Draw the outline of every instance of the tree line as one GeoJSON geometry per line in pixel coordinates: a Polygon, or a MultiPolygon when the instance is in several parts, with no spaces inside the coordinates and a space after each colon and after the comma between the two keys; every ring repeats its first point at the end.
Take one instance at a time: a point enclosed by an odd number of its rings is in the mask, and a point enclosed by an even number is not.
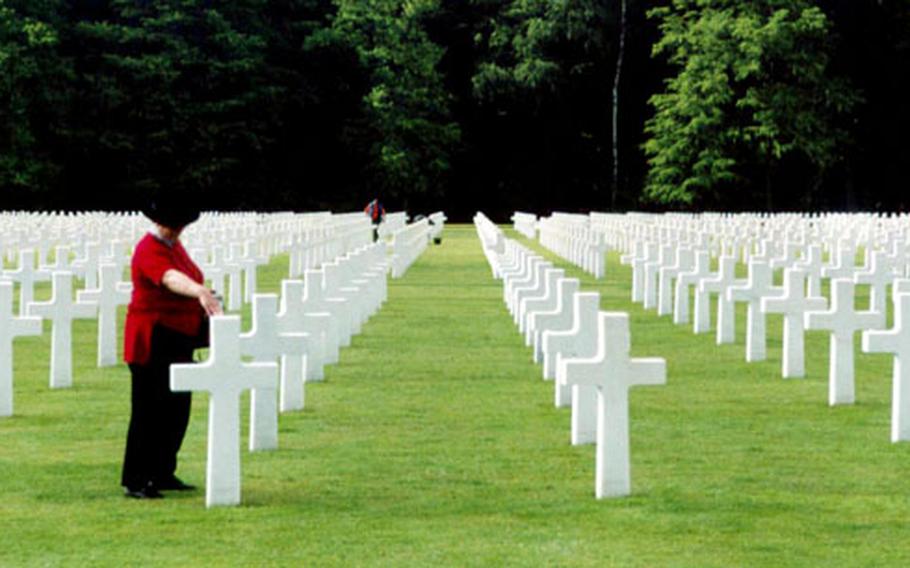
{"type": "Polygon", "coordinates": [[[497,217],[514,210],[736,209],[903,209],[904,164],[910,163],[910,2],[899,0],[83,0],[0,0],[0,202],[3,208],[134,208],[159,188],[183,190],[214,209],[351,209],[378,195],[390,209],[443,210],[460,219],[481,208],[497,217]]]}

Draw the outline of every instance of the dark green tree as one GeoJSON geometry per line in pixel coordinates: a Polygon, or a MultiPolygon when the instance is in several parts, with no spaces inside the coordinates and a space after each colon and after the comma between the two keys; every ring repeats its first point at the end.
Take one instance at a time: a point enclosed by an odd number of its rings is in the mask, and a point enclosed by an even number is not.
{"type": "Polygon", "coordinates": [[[81,125],[83,135],[97,137],[100,154],[122,166],[122,175],[114,176],[123,189],[144,193],[154,188],[175,187],[200,193],[234,195],[248,189],[249,159],[254,159],[271,140],[264,104],[273,89],[259,81],[266,43],[254,26],[266,0],[243,0],[219,3],[202,0],[166,0],[150,2],[112,0],[109,19],[82,21],[75,31],[84,50],[83,98],[91,114],[81,125]]]}
{"type": "Polygon", "coordinates": [[[650,167],[646,189],[647,197],[663,204],[724,203],[726,191],[745,189],[748,196],[763,193],[766,208],[773,208],[773,185],[777,168],[785,158],[797,158],[814,168],[816,183],[841,157],[847,135],[840,118],[851,110],[859,98],[846,81],[830,73],[831,25],[825,14],[809,0],[673,0],[671,6],[652,10],[652,17],[659,19],[663,36],[654,48],[654,54],[666,56],[679,70],[666,84],[666,90],[650,98],[656,113],[645,126],[650,139],[644,144],[650,167]]]}
{"type": "Polygon", "coordinates": [[[71,63],[59,55],[59,35],[56,25],[58,2],[35,2],[31,4],[0,0],[0,185],[6,202],[15,206],[33,205],[40,202],[38,196],[59,182],[61,166],[57,152],[63,131],[67,105],[65,85],[71,75],[71,63]]]}
{"type": "Polygon", "coordinates": [[[364,124],[351,131],[351,145],[367,145],[369,158],[366,180],[369,190],[406,207],[411,196],[423,194],[439,195],[445,186],[451,163],[451,153],[459,138],[459,127],[450,117],[451,97],[444,87],[441,74],[436,70],[444,50],[428,38],[423,22],[424,18],[438,8],[437,0],[421,0],[404,2],[396,0],[339,0],[335,28],[345,35],[356,48],[363,68],[368,74],[368,90],[363,98],[364,124]]]}

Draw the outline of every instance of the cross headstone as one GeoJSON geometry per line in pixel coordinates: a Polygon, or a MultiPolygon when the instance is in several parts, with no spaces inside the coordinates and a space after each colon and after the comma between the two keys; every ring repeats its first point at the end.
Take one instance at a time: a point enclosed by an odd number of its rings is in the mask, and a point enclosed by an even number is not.
{"type": "Polygon", "coordinates": [[[594,358],[562,360],[560,376],[566,384],[595,386],[597,390],[597,426],[595,494],[597,498],[626,496],[631,493],[630,459],[629,454],[629,389],[634,386],[645,385],[661,385],[666,383],[666,362],[660,358],[629,358],[630,338],[628,313],[600,312],[598,316],[598,348],[594,358]]]}
{"type": "Polygon", "coordinates": [[[99,367],[113,366],[117,364],[117,314],[118,306],[127,304],[130,300],[131,293],[127,287],[121,285],[117,271],[116,265],[112,263],[102,263],[99,268],[100,278],[99,288],[82,290],[77,292],[77,302],[97,305],[98,321],[98,344],[97,363],[99,367]]]}
{"type": "Polygon", "coordinates": [[[323,331],[327,315],[307,313],[302,303],[303,295],[303,282],[298,280],[282,280],[280,306],[277,316],[278,329],[280,333],[305,333],[309,334],[308,350],[305,357],[290,355],[283,356],[281,362],[281,385],[280,408],[283,412],[303,409],[305,401],[304,381],[321,380],[324,361],[325,342],[323,331]]]}
{"type": "Polygon", "coordinates": [[[868,284],[870,288],[870,311],[885,314],[887,303],[887,288],[894,278],[893,268],[886,258],[886,253],[882,251],[871,251],[870,256],[870,263],[867,269],[855,272],[853,279],[856,284],[868,284]]]}
{"type": "Polygon", "coordinates": [[[551,268],[546,271],[543,288],[537,294],[523,298],[519,306],[519,330],[525,337],[525,342],[526,346],[533,346],[533,328],[530,327],[530,316],[537,312],[548,311],[554,308],[558,302],[557,289],[558,283],[565,275],[565,271],[557,268],[551,268]]]}
{"type": "MultiPolygon", "coordinates": [[[[275,294],[254,294],[252,298],[252,330],[240,336],[240,347],[242,354],[253,358],[254,361],[274,363],[286,357],[304,357],[308,352],[309,335],[304,333],[280,333],[277,318],[279,298],[275,294]]],[[[249,446],[250,451],[257,451],[278,448],[278,397],[274,388],[255,388],[251,391],[249,446]]]]}
{"type": "Polygon", "coordinates": [[[808,246],[802,259],[795,263],[794,267],[806,271],[808,280],[808,295],[811,297],[822,297],[821,276],[823,266],[822,249],[820,245],[816,244],[812,244],[808,246]]]}
{"type": "Polygon", "coordinates": [[[854,245],[848,241],[844,240],[839,243],[833,259],[828,265],[823,266],[822,271],[822,276],[829,279],[838,278],[848,278],[852,279],[857,270],[855,263],[856,249],[854,245]]]}
{"type": "Polygon", "coordinates": [[[658,315],[668,315],[673,313],[674,302],[673,295],[675,288],[674,282],[681,273],[687,272],[693,268],[694,264],[694,253],[692,249],[688,248],[679,248],[676,252],[675,262],[670,266],[660,267],[659,274],[658,309],[658,315]]]}
{"type": "Polygon", "coordinates": [[[48,273],[55,271],[73,271],[73,264],[70,260],[70,255],[71,247],[64,245],[55,246],[54,261],[52,264],[47,264],[40,267],[42,271],[48,273]]]}
{"type": "MultiPolygon", "coordinates": [[[[532,314],[531,321],[533,332],[534,362],[543,363],[543,347],[542,336],[545,331],[565,331],[571,329],[572,319],[572,307],[574,295],[578,292],[580,283],[578,279],[572,278],[561,278],[557,285],[557,306],[551,311],[532,314]]],[[[552,373],[549,378],[553,377],[552,373]]]]}
{"type": "Polygon", "coordinates": [[[869,311],[865,312],[856,312],[854,305],[855,284],[847,279],[833,279],[831,285],[832,289],[830,310],[822,312],[806,312],[805,317],[805,328],[810,329],[830,330],[829,365],[829,404],[832,406],[840,404],[853,404],[855,400],[854,375],[854,336],[857,331],[882,328],[885,322],[884,312],[869,311]]]}
{"type": "Polygon", "coordinates": [[[240,504],[241,498],[240,467],[240,430],[239,426],[240,396],[243,391],[254,388],[274,390],[278,372],[276,363],[245,363],[241,362],[240,339],[240,316],[213,316],[210,320],[210,343],[208,360],[199,364],[173,364],[170,369],[170,385],[172,391],[207,391],[209,395],[208,445],[206,475],[206,507],[240,504]]]}
{"type": "Polygon", "coordinates": [[[645,258],[646,250],[646,243],[642,241],[636,241],[633,245],[633,253],[622,257],[625,264],[629,264],[632,268],[632,284],[631,293],[633,302],[641,302],[643,299],[643,262],[645,258]]]}
{"type": "Polygon", "coordinates": [[[659,270],[661,267],[669,264],[676,249],[671,245],[665,244],[659,247],[656,259],[649,260],[644,266],[644,283],[643,306],[646,309],[656,308],[658,301],[658,280],[659,270]]]}
{"type": "Polygon", "coordinates": [[[74,319],[91,319],[96,317],[97,307],[92,303],[73,301],[72,274],[63,270],[52,273],[52,298],[45,302],[32,302],[28,305],[27,314],[31,316],[38,316],[52,321],[50,376],[50,388],[69,388],[72,384],[72,323],[74,319]]]}
{"type": "Polygon", "coordinates": [[[95,242],[87,242],[84,246],[84,256],[77,259],[73,262],[73,271],[83,277],[85,289],[94,289],[98,287],[98,271],[101,260],[101,252],[99,243],[95,242]]]}
{"type": "Polygon", "coordinates": [[[321,323],[320,332],[324,338],[324,364],[333,364],[339,361],[341,343],[339,322],[342,317],[346,317],[347,302],[339,298],[328,298],[323,287],[323,271],[319,269],[309,269],[304,272],[303,309],[307,314],[325,316],[318,320],[314,319],[313,324],[321,323]]]}
{"type": "Polygon", "coordinates": [[[573,299],[573,325],[568,332],[544,332],[545,371],[548,365],[554,366],[550,377],[555,377],[554,392],[554,401],[557,408],[571,405],[571,444],[576,445],[591,443],[596,439],[596,397],[592,386],[567,385],[559,376],[562,359],[592,357],[597,351],[597,317],[600,299],[599,293],[576,293],[573,299]]]}
{"type": "Polygon", "coordinates": [[[747,302],[746,347],[746,362],[753,362],[766,360],[766,316],[761,310],[761,300],[765,297],[772,297],[781,293],[773,285],[773,273],[767,261],[757,260],[750,260],[748,276],[746,283],[732,286],[728,289],[728,297],[731,302],[747,302]]]}
{"type": "Polygon", "coordinates": [[[862,348],[865,353],[893,353],[891,437],[891,442],[910,441],[910,294],[897,294],[894,298],[894,315],[893,328],[886,330],[863,331],[862,348]]]}
{"type": "Polygon", "coordinates": [[[19,260],[17,268],[13,270],[5,270],[3,275],[17,282],[19,286],[19,315],[26,315],[28,305],[32,302],[34,295],[34,284],[37,282],[42,282],[47,280],[50,273],[43,270],[35,270],[35,251],[32,249],[24,249],[19,251],[19,260]]]}
{"type": "Polygon", "coordinates": [[[693,269],[689,271],[681,273],[678,277],[676,283],[676,289],[674,299],[674,323],[679,324],[688,323],[689,319],[690,293],[690,287],[696,285],[701,280],[710,276],[710,260],[709,253],[704,250],[699,250],[695,252],[695,265],[693,269]]]}
{"type": "Polygon", "coordinates": [[[25,317],[13,315],[13,298],[14,286],[12,282],[6,281],[0,281],[0,417],[12,416],[14,407],[13,400],[14,396],[13,383],[13,342],[16,337],[41,335],[42,331],[42,320],[38,317],[25,317]]]}
{"type": "Polygon", "coordinates": [[[223,267],[228,279],[227,300],[227,309],[233,311],[242,309],[243,298],[241,286],[241,277],[242,267],[238,260],[242,253],[242,243],[231,243],[228,249],[229,257],[225,261],[223,267]]]}
{"type": "Polygon", "coordinates": [[[718,272],[710,277],[701,280],[698,286],[695,301],[695,319],[693,323],[693,329],[695,333],[702,333],[710,330],[710,293],[718,294],[716,344],[732,343],[735,338],[735,314],[732,303],[727,297],[726,290],[737,283],[735,279],[735,259],[729,255],[720,258],[718,272]]]}
{"type": "Polygon", "coordinates": [[[810,298],[805,295],[805,284],[806,272],[793,268],[786,268],[784,274],[783,293],[777,297],[763,298],[761,302],[761,308],[764,313],[784,313],[782,378],[802,378],[805,374],[804,359],[805,355],[804,342],[804,313],[812,311],[821,311],[826,309],[827,301],[823,298],[810,298]]]}

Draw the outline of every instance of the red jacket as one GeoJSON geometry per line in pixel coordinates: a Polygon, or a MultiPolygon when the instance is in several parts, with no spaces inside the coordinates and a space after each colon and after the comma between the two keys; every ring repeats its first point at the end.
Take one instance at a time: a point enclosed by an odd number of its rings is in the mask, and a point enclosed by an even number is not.
{"type": "Polygon", "coordinates": [[[197,299],[178,295],[166,289],[162,284],[163,276],[168,269],[176,269],[200,284],[204,282],[202,272],[189,256],[179,240],[170,248],[165,242],[149,233],[136,245],[131,264],[132,295],[127,314],[124,335],[124,358],[127,363],[147,364],[150,356],[152,331],[156,324],[188,336],[197,336],[204,317],[204,312],[197,299]]]}

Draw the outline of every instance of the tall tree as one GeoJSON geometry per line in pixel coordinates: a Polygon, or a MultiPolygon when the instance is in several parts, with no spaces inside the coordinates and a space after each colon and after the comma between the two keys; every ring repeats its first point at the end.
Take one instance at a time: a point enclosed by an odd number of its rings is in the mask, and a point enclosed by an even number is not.
{"type": "Polygon", "coordinates": [[[62,135],[67,107],[63,86],[72,74],[71,64],[61,57],[58,50],[59,36],[55,23],[59,6],[57,2],[36,2],[32,4],[0,0],[0,186],[4,193],[4,201],[13,206],[33,206],[42,203],[37,197],[57,184],[60,171],[59,157],[56,152],[62,135]]]}
{"type": "Polygon", "coordinates": [[[258,79],[264,55],[264,39],[255,33],[255,17],[265,0],[242,0],[215,7],[207,0],[167,0],[137,3],[131,0],[111,0],[111,19],[83,21],[77,29],[92,66],[85,78],[87,106],[102,126],[82,124],[86,132],[98,132],[102,154],[119,159],[125,169],[118,183],[141,192],[158,187],[170,186],[213,195],[217,189],[222,196],[235,196],[248,189],[249,157],[257,155],[270,138],[262,103],[269,94],[258,79]]]}
{"type": "Polygon", "coordinates": [[[659,19],[663,36],[653,49],[656,55],[665,55],[679,70],[667,83],[666,91],[650,98],[656,112],[645,128],[651,137],[644,146],[650,165],[646,194],[652,199],[665,204],[724,203],[734,201],[722,192],[733,188],[762,190],[768,210],[774,208],[773,187],[775,171],[783,159],[790,157],[806,161],[815,169],[817,179],[840,158],[846,135],[838,120],[854,106],[857,96],[844,79],[830,74],[831,26],[825,14],[808,0],[673,0],[672,6],[652,10],[652,16],[659,19]],[[762,179],[764,188],[749,180],[762,179]]]}
{"type": "Polygon", "coordinates": [[[369,88],[362,101],[366,119],[362,129],[353,129],[350,144],[368,144],[370,160],[367,182],[370,191],[382,194],[385,199],[405,208],[414,197],[427,194],[439,195],[445,185],[450,166],[451,150],[460,136],[458,125],[450,118],[451,97],[445,89],[437,67],[444,51],[428,38],[423,22],[424,17],[438,8],[438,0],[339,0],[335,27],[348,37],[359,53],[362,65],[368,74],[369,88]]]}
{"type": "Polygon", "coordinates": [[[525,191],[522,196],[535,207],[575,208],[599,203],[604,208],[613,201],[611,163],[611,92],[616,80],[617,43],[615,31],[619,16],[613,4],[598,0],[513,0],[500,3],[499,10],[478,35],[483,56],[473,80],[475,94],[481,106],[490,107],[499,129],[514,129],[515,165],[505,173],[504,190],[515,191],[510,185],[517,185],[525,191]],[[537,188],[532,195],[527,195],[526,187],[537,188]]]}

